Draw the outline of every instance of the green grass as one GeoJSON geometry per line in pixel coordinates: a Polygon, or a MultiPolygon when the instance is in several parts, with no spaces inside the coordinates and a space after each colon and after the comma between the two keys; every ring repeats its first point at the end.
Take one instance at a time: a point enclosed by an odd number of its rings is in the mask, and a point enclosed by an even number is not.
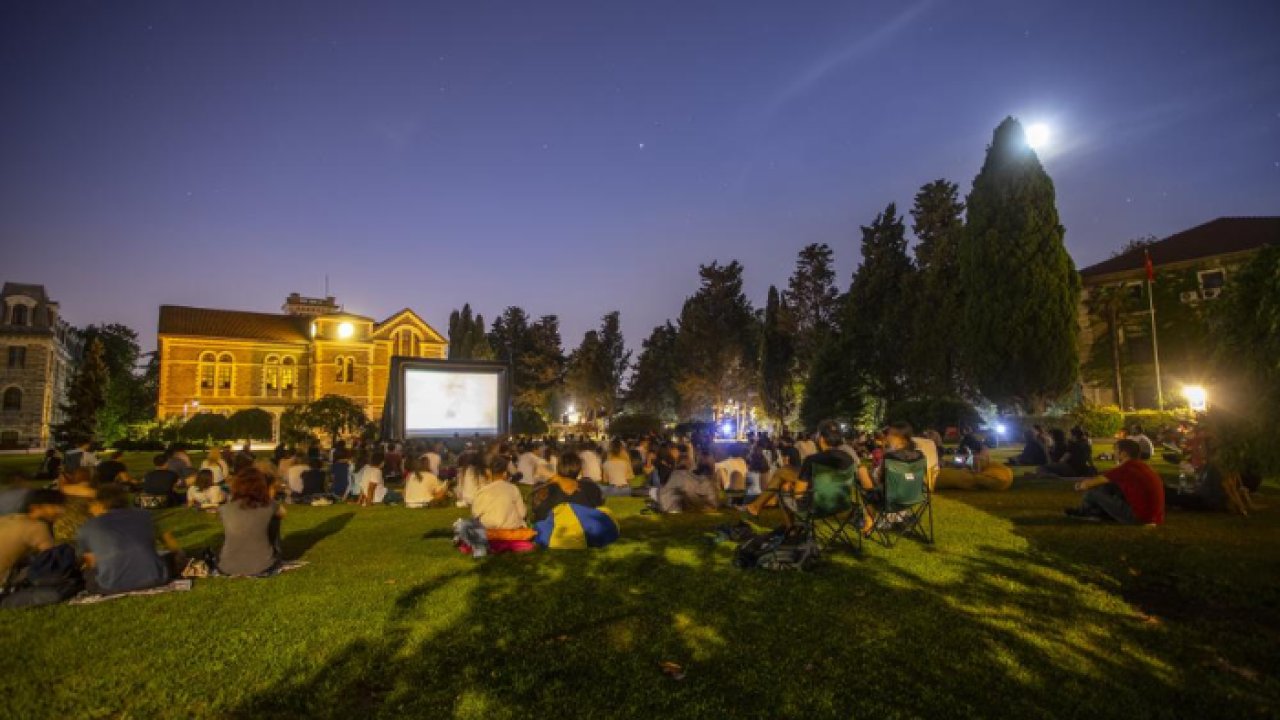
{"type": "MultiPolygon", "coordinates": [[[[1060,512],[1077,497],[1059,483],[1020,480],[1008,494],[950,493],[937,500],[937,546],[905,542],[891,550],[869,546],[861,559],[839,555],[812,573],[742,572],[731,567],[731,548],[710,543],[708,533],[727,516],[648,517],[634,500],[609,500],[623,527],[623,540],[605,550],[469,559],[450,548],[448,527],[459,512],[386,508],[290,508],[284,541],[287,554],[311,564],[275,579],[202,579],[191,592],[0,614],[2,713],[14,717],[640,717],[1175,717],[1274,716],[1280,712],[1280,679],[1275,677],[1280,566],[1280,522],[1274,485],[1263,489],[1261,510],[1249,518],[1173,512],[1166,527],[1156,530],[1069,524],[1060,512]],[[663,660],[683,664],[688,677],[677,682],[659,672],[663,660]]],[[[157,515],[189,550],[218,542],[216,517],[174,509],[157,515]]]]}

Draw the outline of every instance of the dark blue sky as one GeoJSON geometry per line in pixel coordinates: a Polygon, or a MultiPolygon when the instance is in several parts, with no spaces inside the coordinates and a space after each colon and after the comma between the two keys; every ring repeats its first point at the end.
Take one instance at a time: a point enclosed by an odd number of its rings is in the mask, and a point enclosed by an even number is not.
{"type": "Polygon", "coordinates": [[[798,248],[813,241],[835,246],[844,283],[856,262],[859,227],[891,200],[905,211],[917,186],[942,176],[968,191],[993,128],[1006,114],[1054,127],[1054,144],[1041,155],[1055,181],[1069,248],[1080,266],[1102,259],[1131,236],[1172,233],[1220,215],[1280,214],[1280,2],[687,2],[42,2],[6,3],[0,13],[0,236],[3,279],[44,283],[74,323],[125,321],[153,343],[158,304],[169,303],[275,311],[289,291],[321,295],[325,276],[348,310],[381,317],[410,305],[443,331],[448,312],[467,300],[489,318],[509,304],[561,316],[568,347],[606,311],[619,308],[632,346],[694,291],[697,262],[738,259],[746,265],[749,295],[760,303],[770,283],[784,284],[798,248]]]}

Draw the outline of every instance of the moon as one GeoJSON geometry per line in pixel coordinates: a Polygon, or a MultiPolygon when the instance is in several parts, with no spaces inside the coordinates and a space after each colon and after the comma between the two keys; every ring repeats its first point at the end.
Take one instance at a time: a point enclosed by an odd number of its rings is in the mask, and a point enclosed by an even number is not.
{"type": "Polygon", "coordinates": [[[1041,150],[1047,147],[1051,138],[1051,129],[1046,123],[1034,123],[1027,126],[1025,133],[1026,140],[1029,146],[1035,150],[1041,150]]]}

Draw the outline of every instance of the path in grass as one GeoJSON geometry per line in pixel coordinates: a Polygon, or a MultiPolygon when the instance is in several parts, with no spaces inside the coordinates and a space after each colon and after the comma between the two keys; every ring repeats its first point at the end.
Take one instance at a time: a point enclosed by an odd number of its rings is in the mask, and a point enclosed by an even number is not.
{"type": "MultiPolygon", "coordinates": [[[[311,561],[309,567],[271,580],[215,579],[199,581],[193,592],[0,614],[2,688],[12,717],[529,717],[534,716],[673,717],[1026,716],[1098,715],[1274,715],[1280,690],[1271,674],[1276,643],[1277,520],[1270,509],[1251,519],[1178,515],[1161,531],[1068,525],[1057,516],[1073,494],[1045,483],[1023,483],[1013,493],[954,495],[939,499],[937,547],[905,543],[894,549],[869,548],[862,559],[838,556],[812,574],[743,572],[731,567],[729,547],[713,545],[705,536],[724,516],[639,516],[637,500],[609,501],[622,518],[624,540],[604,551],[547,553],[473,561],[450,548],[448,526],[457,513],[396,508],[292,508],[286,522],[286,551],[311,561]],[[1168,590],[1177,599],[1175,613],[1132,603],[1134,596],[1168,590]],[[686,680],[669,680],[657,670],[663,660],[685,665],[686,680]]],[[[220,536],[215,517],[174,509],[159,516],[188,549],[214,544],[220,536]]]]}

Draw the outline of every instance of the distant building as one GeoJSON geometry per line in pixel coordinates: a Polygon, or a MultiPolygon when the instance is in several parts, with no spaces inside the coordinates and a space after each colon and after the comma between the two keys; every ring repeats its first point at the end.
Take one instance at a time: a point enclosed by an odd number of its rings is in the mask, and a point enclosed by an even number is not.
{"type": "Polygon", "coordinates": [[[1166,404],[1178,399],[1181,385],[1202,383],[1208,370],[1209,351],[1203,310],[1218,299],[1231,280],[1232,273],[1263,246],[1280,243],[1280,217],[1222,217],[1126,252],[1081,270],[1083,288],[1080,310],[1082,374],[1085,400],[1100,404],[1118,404],[1127,408],[1153,408],[1157,406],[1154,357],[1146,282],[1145,253],[1149,253],[1156,278],[1153,287],[1162,386],[1166,404]]]}
{"type": "Polygon", "coordinates": [[[79,334],[61,318],[58,303],[50,300],[42,285],[5,282],[0,293],[0,425],[0,448],[47,446],[50,441],[50,426],[63,421],[62,407],[71,375],[81,353],[82,344],[79,334]]]}
{"type": "Polygon", "coordinates": [[[392,356],[444,358],[448,341],[410,309],[405,309],[380,322],[368,317],[345,312],[333,298],[304,298],[295,293],[289,296],[279,314],[162,305],[159,313],[158,342],[160,373],[157,413],[160,419],[189,416],[198,412],[231,413],[244,408],[264,408],[277,419],[287,409],[331,394],[348,397],[364,407],[373,422],[381,417],[392,356]]]}

